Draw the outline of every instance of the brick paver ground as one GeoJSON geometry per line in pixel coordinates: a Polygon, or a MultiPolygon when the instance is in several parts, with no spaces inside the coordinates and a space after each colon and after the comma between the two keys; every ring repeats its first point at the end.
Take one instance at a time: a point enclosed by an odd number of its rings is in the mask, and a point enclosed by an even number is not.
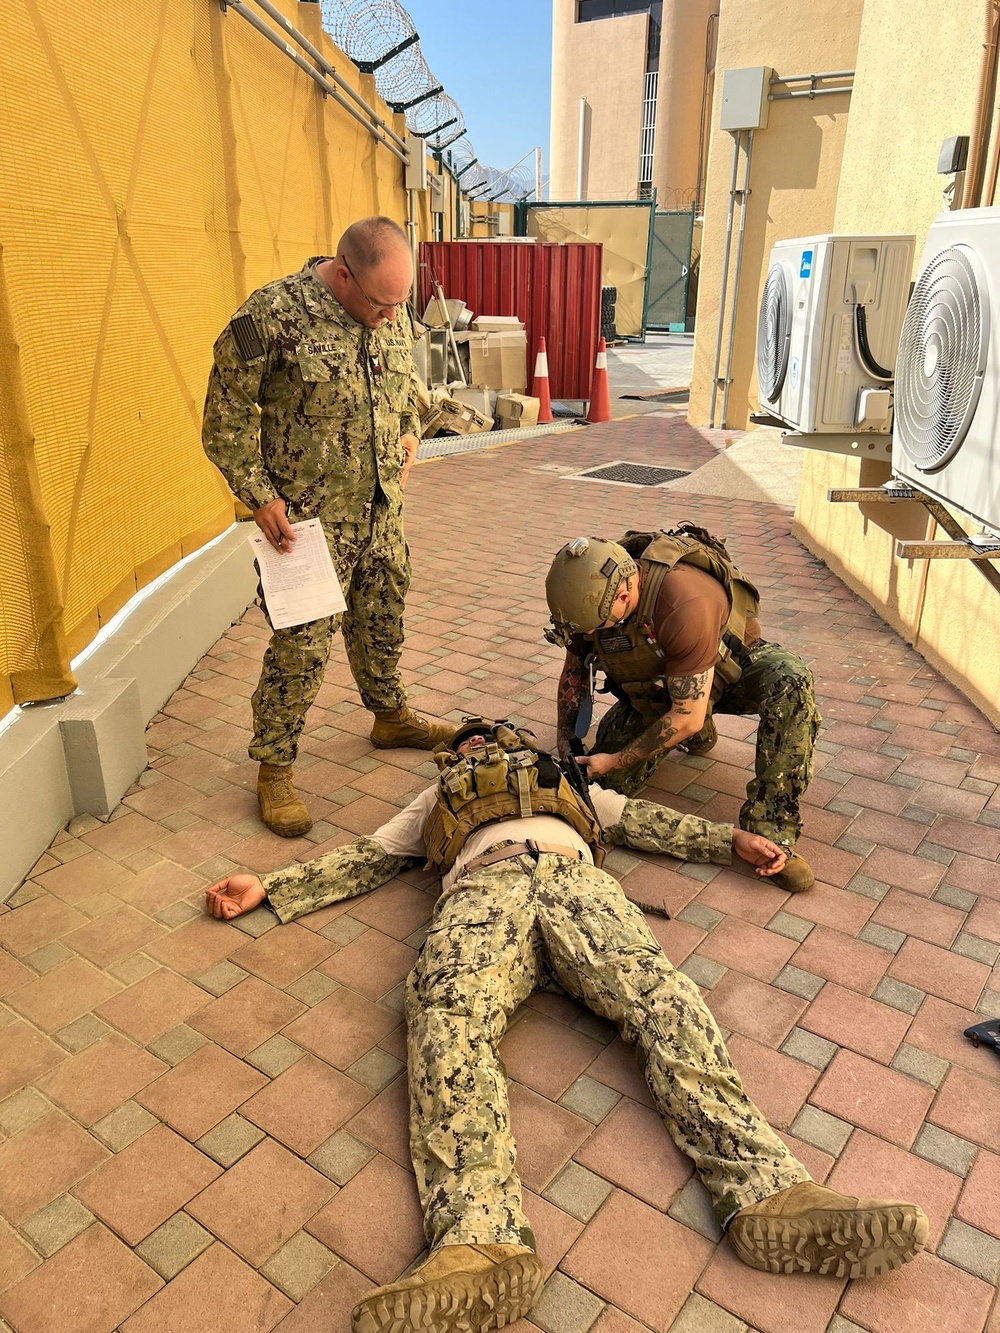
{"type": "MultiPolygon", "coordinates": [[[[617,457],[694,468],[721,446],[670,417],[652,416],[443,460],[416,469],[408,501],[415,572],[404,664],[414,704],[435,715],[518,713],[550,743],[559,653],[542,641],[542,579],[552,551],[571,535],[663,524],[689,516],[730,538],[736,556],[763,588],[765,631],[811,660],[825,719],[802,845],[821,882],[797,899],[731,871],[615,852],[608,864],[642,900],[657,894],[673,918],[650,920],[668,955],[703,986],[753,1095],[818,1177],[844,1190],[915,1197],[932,1219],[930,1252],[898,1274],[868,1283],[763,1276],[741,1266],[720,1239],[701,1188],[656,1121],[631,1056],[607,1027],[563,996],[537,995],[503,1042],[528,1207],[551,1278],[529,1328],[558,1333],[857,1333],[998,1333],[994,1282],[1000,1257],[1000,1059],[962,1039],[963,1026],[1000,1011],[1000,738],[986,720],[791,538],[788,510],[711,497],[569,482],[562,473],[617,457]]],[[[423,1242],[406,1147],[401,987],[434,905],[430,876],[412,871],[371,896],[279,929],[265,912],[228,925],[201,916],[203,886],[238,866],[263,872],[372,830],[434,774],[426,754],[372,751],[342,652],[334,654],[297,770],[318,822],[309,837],[285,843],[260,827],[246,747],[250,696],[267,634],[253,610],[203,659],[148,729],[150,766],[107,823],[83,816],[62,833],[0,916],[0,1324],[18,1333],[267,1333],[347,1333],[350,1306],[371,1283],[394,1278],[419,1255],[423,1242]]],[[[725,821],[734,818],[752,759],[753,720],[724,719],[711,757],[665,762],[650,793],[657,799],[725,821]]]]}

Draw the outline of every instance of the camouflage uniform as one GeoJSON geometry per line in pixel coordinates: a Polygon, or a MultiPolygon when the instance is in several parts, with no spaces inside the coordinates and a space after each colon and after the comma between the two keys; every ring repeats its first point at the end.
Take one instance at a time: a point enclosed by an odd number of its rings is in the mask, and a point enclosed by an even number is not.
{"type": "MultiPolygon", "coordinates": [[[[538,988],[564,989],[617,1026],[625,1040],[635,1045],[650,1090],[674,1143],[693,1160],[723,1227],[739,1209],[810,1177],[748,1099],[713,1018],[694,983],[670,965],[637,909],[627,901],[618,882],[586,861],[542,852],[464,871],[460,863],[449,875],[406,990],[411,1153],[430,1246],[470,1243],[535,1244],[522,1205],[509,1119],[506,1078],[497,1050],[511,1013],[538,988]]],[[[307,865],[264,877],[271,905],[283,921],[378,886],[406,865],[406,858],[387,849],[406,845],[379,832],[307,865]]],[[[613,841],[696,860],[730,860],[731,830],[642,801],[627,801],[609,832],[613,841]]],[[[512,820],[476,832],[514,840],[529,821],[512,820]]]]}
{"type": "Polygon", "coordinates": [[[374,330],[362,326],[348,314],[314,270],[323,257],[314,257],[298,272],[261,288],[250,296],[217,340],[206,400],[203,433],[204,448],[240,500],[252,511],[278,498],[284,499],[290,521],[320,518],[348,605],[345,614],[273,632],[257,690],[253,697],[254,736],[249,755],[263,764],[292,765],[305,716],[320,687],[333,633],[342,627],[350,665],[366,709],[393,712],[406,704],[398,667],[403,635],[403,606],[410,579],[409,555],[403,534],[401,472],[405,457],[399,436],[420,433],[413,395],[412,332],[406,313],[374,330]]]}
{"type": "MultiPolygon", "coordinates": [[[[737,646],[733,651],[744,672],[739,682],[726,687],[711,712],[760,716],[756,740],[755,777],[750,781],[739,817],[740,827],[790,847],[794,845],[801,831],[799,803],[813,775],[813,750],[821,719],[815,699],[812,675],[805,663],[795,654],[774,643],[760,642],[748,648],[737,646]]],[[[648,726],[626,700],[617,702],[599,722],[593,749],[597,752],[614,753],[638,737],[648,726]]],[[[604,775],[599,780],[602,785],[630,796],[641,788],[664,759],[661,755],[604,775]]]]}

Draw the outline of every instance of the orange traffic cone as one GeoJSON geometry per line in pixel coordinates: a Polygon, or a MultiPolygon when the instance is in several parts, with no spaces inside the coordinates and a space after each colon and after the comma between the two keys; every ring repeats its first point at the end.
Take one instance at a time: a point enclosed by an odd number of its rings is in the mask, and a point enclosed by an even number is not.
{"type": "Polygon", "coordinates": [[[532,386],[532,396],[539,399],[539,411],[537,419],[539,424],[553,423],[554,419],[551,406],[545,338],[540,337],[534,370],[534,376],[532,386]]]}
{"type": "Polygon", "coordinates": [[[609,389],[607,373],[607,356],[605,339],[601,336],[598,346],[588,414],[586,420],[591,424],[606,422],[611,420],[609,389]]]}

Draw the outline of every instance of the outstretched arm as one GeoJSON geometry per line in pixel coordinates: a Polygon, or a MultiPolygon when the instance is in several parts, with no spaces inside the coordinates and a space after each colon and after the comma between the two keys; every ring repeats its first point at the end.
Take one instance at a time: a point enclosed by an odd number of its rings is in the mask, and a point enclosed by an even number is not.
{"type": "Polygon", "coordinates": [[[315,860],[266,875],[263,879],[245,873],[229,876],[206,889],[206,910],[219,919],[228,920],[253,910],[266,898],[281,922],[286,923],[337,902],[372,891],[393,878],[399,871],[412,863],[412,858],[388,853],[372,838],[360,838],[315,860]]]}
{"type": "Polygon", "coordinates": [[[229,876],[206,890],[206,909],[219,919],[229,919],[255,909],[266,897],[281,922],[288,922],[313,911],[378,888],[426,853],[421,832],[435,798],[435,787],[429,787],[370,837],[361,837],[314,860],[268,874],[261,879],[251,875],[229,876]]]}
{"type": "Polygon", "coordinates": [[[672,703],[669,711],[655,721],[633,741],[614,754],[598,753],[578,758],[578,762],[586,768],[591,779],[645,760],[660,756],[697,733],[705,722],[715,669],[711,668],[694,676],[668,677],[667,683],[672,703]]]}
{"type": "Polygon", "coordinates": [[[622,798],[620,794],[592,786],[590,791],[607,840],[614,845],[627,846],[633,849],[665,854],[685,861],[730,864],[733,852],[753,866],[761,877],[768,877],[778,873],[785,865],[788,853],[768,839],[727,824],[714,823],[695,815],[684,814],[652,801],[622,798]]]}

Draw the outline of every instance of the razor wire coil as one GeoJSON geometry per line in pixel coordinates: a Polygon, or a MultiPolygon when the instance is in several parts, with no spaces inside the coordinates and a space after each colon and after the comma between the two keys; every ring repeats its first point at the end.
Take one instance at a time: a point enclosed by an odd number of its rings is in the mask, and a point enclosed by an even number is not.
{"type": "Polygon", "coordinates": [[[398,0],[321,0],[322,23],[326,32],[362,72],[373,73],[378,94],[396,113],[404,113],[408,129],[436,152],[448,152],[451,169],[459,175],[462,190],[473,197],[521,200],[534,190],[534,175],[526,166],[503,172],[478,162],[473,146],[466,136],[466,123],[461,109],[433,75],[420,48],[419,37],[407,11],[398,0]]]}

